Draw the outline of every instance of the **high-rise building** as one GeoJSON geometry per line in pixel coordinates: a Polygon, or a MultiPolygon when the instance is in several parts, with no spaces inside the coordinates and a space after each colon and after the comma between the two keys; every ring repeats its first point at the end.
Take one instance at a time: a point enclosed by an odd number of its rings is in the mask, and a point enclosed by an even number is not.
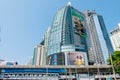
{"type": "Polygon", "coordinates": [[[85,13],[87,22],[88,25],[86,29],[88,34],[88,36],[87,40],[88,44],[87,43],[88,47],[88,53],[90,62],[94,62],[94,61],[100,64],[104,64],[108,58],[110,56],[108,55],[113,53],[113,49],[108,35],[104,22],[104,21],[101,15],[97,14],[95,11],[91,11],[87,10],[85,13]]]}
{"type": "Polygon", "coordinates": [[[44,60],[45,62],[44,63],[48,64],[47,58],[48,48],[47,49],[48,45],[50,34],[51,27],[49,27],[46,32],[44,36],[44,47],[45,45],[44,54],[44,60]]]}
{"type": "Polygon", "coordinates": [[[44,46],[39,44],[40,45],[37,45],[34,49],[34,55],[33,56],[32,65],[41,65],[42,66],[46,64],[44,60],[44,46]]]}
{"type": "Polygon", "coordinates": [[[49,40],[50,31],[51,27],[48,28],[48,29],[43,37],[43,38],[40,44],[39,44],[34,48],[34,54],[33,54],[32,61],[30,60],[30,62],[28,63],[28,65],[37,65],[37,66],[42,66],[47,64],[47,61],[46,60],[47,60],[47,48],[46,47],[48,46],[48,40],[49,40]],[[32,62],[32,64],[31,63],[32,62]],[[30,63],[30,64],[29,64],[30,63]]]}
{"type": "Polygon", "coordinates": [[[117,27],[110,32],[111,36],[110,36],[113,47],[114,51],[120,51],[120,22],[117,27]]]}
{"type": "Polygon", "coordinates": [[[48,64],[53,65],[71,65],[80,64],[78,65],[82,64],[87,65],[87,51],[86,40],[86,36],[85,25],[86,27],[85,21],[85,17],[83,13],[72,7],[70,3],[69,2],[66,6],[58,10],[54,18],[50,31],[49,39],[47,48],[47,52],[48,58],[47,57],[48,64]],[[76,63],[75,60],[76,60],[78,59],[78,60],[76,63]]]}
{"type": "Polygon", "coordinates": [[[105,64],[105,63],[109,56],[113,51],[109,37],[103,20],[102,16],[98,14],[94,11],[91,11],[87,10],[84,14],[73,7],[72,7],[70,3],[69,3],[65,6],[58,10],[53,20],[53,22],[51,26],[47,31],[44,36],[44,40],[42,42],[45,48],[44,51],[44,60],[46,57],[46,64],[51,65],[88,65],[88,64],[92,65],[96,63],[99,64],[105,64]]]}

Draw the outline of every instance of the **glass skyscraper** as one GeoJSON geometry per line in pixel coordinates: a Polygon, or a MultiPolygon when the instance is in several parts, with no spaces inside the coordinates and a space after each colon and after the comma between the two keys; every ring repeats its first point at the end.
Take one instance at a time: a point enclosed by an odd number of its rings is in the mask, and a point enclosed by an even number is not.
{"type": "Polygon", "coordinates": [[[89,11],[89,10],[84,13],[83,13],[72,7],[70,3],[58,10],[53,20],[53,22],[51,26],[47,31],[44,36],[44,40],[42,41],[45,48],[44,51],[44,60],[46,57],[46,62],[44,62],[48,65],[86,65],[101,64],[105,64],[106,61],[109,56],[113,51],[109,37],[103,20],[102,16],[93,11],[89,11]]]}
{"type": "Polygon", "coordinates": [[[74,65],[74,60],[76,58],[81,59],[79,58],[84,58],[84,63],[87,64],[85,61],[87,61],[87,52],[86,39],[87,33],[86,35],[85,24],[86,26],[85,21],[85,17],[83,13],[81,12],[80,12],[74,8],[69,4],[64,7],[58,10],[55,16],[51,27],[49,39],[47,48],[48,62],[49,60],[48,64],[53,65],[74,65]],[[71,64],[69,60],[68,62],[68,57],[69,55],[69,59],[70,61],[70,56],[73,56],[71,55],[76,56],[71,60],[71,64]],[[61,63],[59,59],[62,58],[61,63]]]}
{"type": "Polygon", "coordinates": [[[96,61],[94,62],[101,64],[105,64],[107,59],[108,59],[109,55],[113,53],[113,49],[108,35],[104,22],[104,21],[101,15],[98,14],[94,11],[90,11],[88,10],[85,12],[88,26],[87,25],[88,36],[89,34],[88,40],[88,44],[89,42],[88,47],[89,61],[92,62],[96,61]]]}

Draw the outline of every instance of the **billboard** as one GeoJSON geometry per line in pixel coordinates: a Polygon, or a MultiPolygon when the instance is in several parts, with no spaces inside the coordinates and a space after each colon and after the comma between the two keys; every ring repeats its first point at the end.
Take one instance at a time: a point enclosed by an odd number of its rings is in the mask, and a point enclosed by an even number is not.
{"type": "Polygon", "coordinates": [[[86,57],[84,52],[70,52],[68,53],[67,54],[67,65],[85,65],[85,57],[86,57]]]}
{"type": "Polygon", "coordinates": [[[19,64],[15,61],[4,61],[0,63],[0,66],[15,66],[19,64]]]}
{"type": "Polygon", "coordinates": [[[65,56],[63,52],[58,52],[60,53],[55,53],[48,56],[48,65],[65,65],[65,56]]]}
{"type": "Polygon", "coordinates": [[[79,35],[85,37],[86,37],[85,28],[85,27],[84,24],[85,26],[84,18],[83,14],[79,12],[75,11],[77,10],[72,9],[72,16],[74,28],[74,32],[79,35]]]}
{"type": "Polygon", "coordinates": [[[57,55],[55,53],[53,56],[53,65],[57,65],[57,55]]]}

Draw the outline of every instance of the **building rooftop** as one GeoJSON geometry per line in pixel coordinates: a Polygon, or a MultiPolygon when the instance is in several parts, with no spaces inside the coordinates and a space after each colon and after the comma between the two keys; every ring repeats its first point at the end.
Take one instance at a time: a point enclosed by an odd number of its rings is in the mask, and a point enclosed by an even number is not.
{"type": "Polygon", "coordinates": [[[118,26],[112,30],[110,32],[111,35],[115,33],[120,32],[120,23],[118,23],[118,26]]]}

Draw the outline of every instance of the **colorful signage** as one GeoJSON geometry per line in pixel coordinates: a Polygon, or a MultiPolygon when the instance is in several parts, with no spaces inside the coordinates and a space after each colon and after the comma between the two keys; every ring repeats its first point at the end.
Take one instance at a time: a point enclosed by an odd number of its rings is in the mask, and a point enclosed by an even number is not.
{"type": "Polygon", "coordinates": [[[77,35],[78,34],[83,37],[86,37],[85,28],[84,23],[85,25],[84,21],[84,17],[83,14],[80,13],[73,9],[72,10],[72,15],[74,26],[74,31],[77,35]]]}
{"type": "Polygon", "coordinates": [[[70,52],[68,53],[67,54],[67,65],[85,65],[85,57],[83,53],[81,52],[70,52]]]}
{"type": "Polygon", "coordinates": [[[55,53],[51,55],[48,56],[48,64],[51,65],[65,65],[65,56],[63,52],[59,52],[61,53],[55,53]]]}

